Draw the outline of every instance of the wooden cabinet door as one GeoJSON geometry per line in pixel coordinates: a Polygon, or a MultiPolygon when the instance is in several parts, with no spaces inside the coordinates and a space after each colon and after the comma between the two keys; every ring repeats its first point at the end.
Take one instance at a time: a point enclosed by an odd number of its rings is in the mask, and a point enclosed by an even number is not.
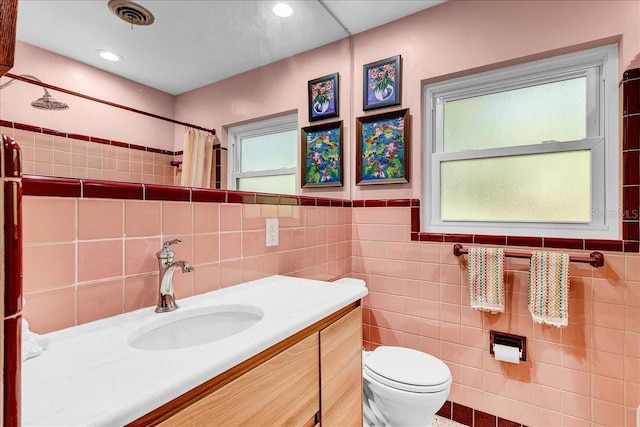
{"type": "Polygon", "coordinates": [[[320,375],[321,389],[320,420],[322,427],[329,427],[362,426],[362,314],[361,307],[358,307],[329,326],[320,331],[320,349],[321,371],[320,375]]]}
{"type": "Polygon", "coordinates": [[[160,426],[219,426],[223,427],[244,426],[303,426],[313,420],[319,409],[319,361],[318,334],[315,333],[277,355],[161,423],[160,426]]]}

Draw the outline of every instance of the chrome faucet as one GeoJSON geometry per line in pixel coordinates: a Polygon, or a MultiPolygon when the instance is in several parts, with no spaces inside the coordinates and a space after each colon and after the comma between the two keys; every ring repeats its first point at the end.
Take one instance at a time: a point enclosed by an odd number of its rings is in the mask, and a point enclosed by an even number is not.
{"type": "Polygon", "coordinates": [[[159,288],[158,301],[155,313],[169,312],[179,308],[175,300],[173,281],[173,273],[179,266],[183,273],[191,272],[195,269],[191,264],[185,261],[173,261],[175,253],[169,248],[170,245],[180,243],[182,239],[176,239],[165,242],[162,249],[156,253],[158,259],[159,269],[159,288]]]}

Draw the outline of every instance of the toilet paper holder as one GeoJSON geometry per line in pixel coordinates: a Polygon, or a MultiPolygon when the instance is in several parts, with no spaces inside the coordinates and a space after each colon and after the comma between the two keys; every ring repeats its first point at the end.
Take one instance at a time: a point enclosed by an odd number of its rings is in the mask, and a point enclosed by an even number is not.
{"type": "Polygon", "coordinates": [[[511,347],[515,347],[519,349],[519,355],[521,361],[526,361],[526,337],[522,336],[499,332],[490,330],[490,354],[494,355],[494,345],[497,344],[511,347]]]}

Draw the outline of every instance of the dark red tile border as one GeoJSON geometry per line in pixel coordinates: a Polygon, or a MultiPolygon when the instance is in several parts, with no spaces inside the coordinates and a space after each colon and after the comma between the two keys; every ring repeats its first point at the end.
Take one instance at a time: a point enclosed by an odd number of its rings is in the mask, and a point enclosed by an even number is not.
{"type": "Polygon", "coordinates": [[[640,241],[640,225],[637,221],[631,222],[624,221],[622,225],[623,225],[623,234],[626,238],[626,240],[631,241],[640,241]]]}
{"type": "Polygon", "coordinates": [[[585,241],[585,250],[596,250],[619,251],[623,251],[623,241],[613,240],[588,239],[587,239],[585,241]]]}
{"type": "Polygon", "coordinates": [[[512,246],[521,246],[542,247],[543,245],[543,239],[540,237],[515,236],[514,236],[507,236],[507,245],[512,246]]]}
{"type": "Polygon", "coordinates": [[[474,423],[474,427],[496,427],[497,417],[493,415],[480,411],[474,409],[474,417],[473,415],[474,423]]]}
{"type": "Polygon", "coordinates": [[[636,114],[640,113],[640,79],[634,79],[632,80],[627,80],[623,82],[623,95],[623,114],[626,115],[636,114]]]}
{"type": "Polygon", "coordinates": [[[436,414],[437,415],[443,417],[447,419],[451,419],[451,415],[452,411],[451,406],[452,408],[452,402],[448,401],[447,400],[436,414]]]}
{"type": "Polygon", "coordinates": [[[316,206],[330,207],[331,206],[331,202],[330,199],[316,199],[316,206]]]}
{"type": "Polygon", "coordinates": [[[230,203],[256,204],[256,193],[243,192],[233,191],[228,191],[227,196],[227,202],[230,203]]]}
{"type": "Polygon", "coordinates": [[[81,134],[67,134],[67,137],[71,139],[81,140],[84,141],[89,142],[90,140],[90,136],[81,134]]]}
{"type": "Polygon", "coordinates": [[[578,250],[585,249],[584,241],[583,239],[563,238],[543,238],[543,247],[548,248],[557,248],[576,249],[578,250]]]}
{"type": "Polygon", "coordinates": [[[640,151],[630,151],[623,151],[623,179],[624,185],[640,185],[640,151]]]}
{"type": "Polygon", "coordinates": [[[42,128],[41,132],[44,134],[52,135],[54,136],[67,137],[67,133],[55,130],[54,129],[42,128]]]}
{"type": "Polygon", "coordinates": [[[638,221],[640,218],[640,186],[623,186],[623,210],[622,214],[623,220],[627,220],[638,221]]]}
{"type": "Polygon", "coordinates": [[[474,243],[479,244],[503,245],[506,245],[507,240],[507,236],[489,235],[474,235],[474,243]]]}
{"type": "Polygon", "coordinates": [[[445,403],[436,414],[446,419],[450,419],[467,426],[482,427],[526,427],[525,425],[504,419],[457,403],[453,402],[447,400],[445,403]]]}
{"type": "Polygon", "coordinates": [[[124,142],[111,140],[110,143],[110,145],[125,148],[130,148],[130,144],[124,142]]]}
{"type": "Polygon", "coordinates": [[[224,190],[207,189],[199,188],[192,188],[192,202],[207,202],[226,203],[227,199],[227,192],[224,190]]]}
{"type": "Polygon", "coordinates": [[[443,243],[444,241],[444,235],[439,233],[418,233],[419,241],[439,242],[443,243]]]}
{"type": "Polygon", "coordinates": [[[387,200],[386,206],[389,207],[410,207],[411,205],[412,200],[410,199],[389,199],[391,200],[387,200]]]}
{"type": "Polygon", "coordinates": [[[91,180],[83,180],[83,196],[87,198],[108,198],[127,199],[144,200],[144,185],[136,183],[114,182],[91,180]]]}
{"type": "Polygon", "coordinates": [[[20,123],[14,122],[13,124],[13,128],[16,129],[34,132],[36,133],[40,133],[42,132],[42,128],[38,126],[20,123]]]}
{"type": "Polygon", "coordinates": [[[356,208],[359,207],[364,207],[364,200],[353,200],[352,203],[352,207],[356,208]]]}
{"type": "Polygon", "coordinates": [[[43,176],[33,176],[25,175],[22,180],[23,186],[23,195],[30,196],[47,196],[70,197],[82,197],[82,185],[81,180],[70,178],[62,178],[43,176]]]}
{"type": "Polygon", "coordinates": [[[91,138],[90,136],[90,142],[97,143],[105,145],[110,145],[110,140],[102,138],[92,136],[91,138]]]}
{"type": "Polygon", "coordinates": [[[173,201],[191,201],[191,189],[187,187],[167,186],[145,184],[144,187],[145,191],[144,198],[146,200],[173,201]]]}
{"type": "Polygon", "coordinates": [[[37,126],[23,123],[0,120],[0,126],[4,126],[10,128],[57,136],[89,142],[115,146],[136,150],[145,151],[172,156],[181,155],[182,151],[175,152],[168,150],[164,150],[151,147],[147,147],[135,144],[131,144],[126,142],[112,140],[95,136],[91,136],[82,134],[70,133],[54,129],[44,128],[37,126]]]}
{"type": "Polygon", "coordinates": [[[623,81],[640,78],[640,68],[633,68],[635,69],[630,69],[625,71],[623,74],[623,81]]]}
{"type": "Polygon", "coordinates": [[[636,150],[640,149],[640,115],[634,115],[632,116],[627,116],[623,118],[623,150],[636,150]]]}
{"type": "Polygon", "coordinates": [[[473,243],[474,241],[474,235],[470,234],[456,234],[450,233],[448,234],[444,234],[444,242],[459,243],[473,243]]]}
{"type": "Polygon", "coordinates": [[[387,206],[386,201],[387,200],[381,200],[369,199],[364,201],[364,207],[385,207],[387,206]]]}
{"type": "Polygon", "coordinates": [[[299,196],[298,198],[300,206],[316,206],[316,198],[307,196],[299,196]]]}
{"type": "Polygon", "coordinates": [[[473,409],[469,407],[462,405],[458,404],[454,402],[452,410],[452,419],[457,422],[461,423],[467,426],[473,426],[473,409]]]}

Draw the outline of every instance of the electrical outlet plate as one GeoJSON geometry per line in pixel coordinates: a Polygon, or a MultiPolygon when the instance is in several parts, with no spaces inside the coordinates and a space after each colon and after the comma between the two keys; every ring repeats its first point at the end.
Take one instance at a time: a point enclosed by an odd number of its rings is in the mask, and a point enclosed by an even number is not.
{"type": "Polygon", "coordinates": [[[268,247],[273,246],[277,246],[279,242],[279,223],[278,219],[266,219],[266,246],[268,247]]]}

